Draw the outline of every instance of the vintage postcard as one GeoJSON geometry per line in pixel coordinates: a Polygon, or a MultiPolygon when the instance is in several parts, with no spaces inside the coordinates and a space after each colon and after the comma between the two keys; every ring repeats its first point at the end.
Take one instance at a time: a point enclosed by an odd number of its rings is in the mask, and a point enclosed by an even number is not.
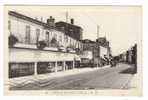
{"type": "Polygon", "coordinates": [[[76,6],[61,6],[39,5],[5,5],[4,8],[4,56],[4,94],[7,95],[87,95],[110,96],[142,96],[142,7],[140,6],[76,6]]]}

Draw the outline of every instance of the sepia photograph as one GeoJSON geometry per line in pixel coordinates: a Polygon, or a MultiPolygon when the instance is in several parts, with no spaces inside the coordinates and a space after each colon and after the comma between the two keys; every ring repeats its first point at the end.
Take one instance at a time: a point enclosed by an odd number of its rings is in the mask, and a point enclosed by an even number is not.
{"type": "Polygon", "coordinates": [[[5,95],[19,95],[17,94],[26,95],[99,95],[126,96],[142,96],[142,6],[101,6],[97,5],[91,6],[70,6],[32,5],[5,5],[4,8],[4,69],[4,91],[5,95]]]}

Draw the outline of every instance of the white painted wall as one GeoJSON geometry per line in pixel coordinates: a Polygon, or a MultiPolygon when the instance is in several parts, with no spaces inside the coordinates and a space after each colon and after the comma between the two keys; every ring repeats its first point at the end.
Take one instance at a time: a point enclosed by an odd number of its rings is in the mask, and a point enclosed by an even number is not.
{"type": "Polygon", "coordinates": [[[21,19],[9,15],[9,19],[11,22],[11,33],[17,37],[18,37],[18,38],[21,43],[25,43],[26,27],[26,25],[29,25],[31,28],[31,34],[30,32],[31,38],[31,43],[34,44],[36,43],[36,29],[40,29],[40,35],[39,40],[46,40],[46,32],[49,32],[49,41],[53,40],[52,39],[55,35],[57,36],[57,40],[59,44],[64,46],[65,47],[72,45],[76,48],[79,48],[77,47],[82,46],[79,41],[76,40],[68,36],[68,41],[66,41],[64,37],[65,37],[65,34],[63,32],[55,30],[56,29],[44,29],[44,27],[40,25],[34,23],[21,19]],[[60,41],[60,36],[62,37],[62,41],[60,41]]]}
{"type": "Polygon", "coordinates": [[[88,50],[87,51],[83,51],[82,56],[81,54],[81,58],[93,59],[91,58],[93,58],[93,52],[88,50]]]}
{"type": "Polygon", "coordinates": [[[75,59],[79,60],[80,59],[78,55],[70,53],[57,52],[49,51],[37,50],[25,49],[11,48],[9,51],[9,61],[12,62],[39,62],[44,61],[42,62],[48,61],[46,62],[57,61],[73,61],[75,59]]]}
{"type": "Polygon", "coordinates": [[[100,57],[104,58],[104,55],[107,55],[108,57],[108,49],[104,47],[100,46],[100,57]]]}
{"type": "Polygon", "coordinates": [[[18,37],[19,41],[25,43],[26,28],[26,24],[27,25],[31,27],[30,30],[31,28],[31,34],[30,32],[31,38],[31,42],[35,44],[36,40],[36,29],[40,29],[40,35],[41,33],[40,38],[41,39],[45,39],[45,36],[43,27],[41,26],[28,21],[24,20],[11,16],[9,16],[9,20],[11,21],[11,33],[17,37],[18,37]]]}

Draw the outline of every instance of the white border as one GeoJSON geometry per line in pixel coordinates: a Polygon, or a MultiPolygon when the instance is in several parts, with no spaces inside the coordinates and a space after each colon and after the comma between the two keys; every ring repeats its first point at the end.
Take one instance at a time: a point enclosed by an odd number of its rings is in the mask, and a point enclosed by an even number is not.
{"type": "Polygon", "coordinates": [[[44,4],[48,5],[46,4],[53,5],[141,5],[143,4],[143,0],[2,0],[2,3],[5,4],[39,4],[39,5],[41,4],[46,5],[44,4]]]}
{"type": "MultiPolygon", "coordinates": [[[[130,99],[135,100],[146,100],[148,99],[146,94],[148,93],[148,74],[148,56],[147,58],[148,50],[147,44],[148,42],[148,22],[148,12],[147,10],[148,8],[146,4],[147,4],[147,1],[145,0],[144,4],[143,1],[144,0],[72,0],[74,1],[70,0],[37,0],[25,0],[27,1],[21,0],[2,0],[0,4],[0,15],[3,15],[3,7],[1,7],[5,4],[36,4],[41,5],[39,4],[45,5],[43,4],[56,5],[143,5],[143,19],[144,17],[143,26],[143,64],[144,70],[143,68],[144,78],[144,89],[143,87],[144,92],[144,94],[143,92],[144,97],[116,97],[96,97],[86,96],[82,98],[80,95],[79,97],[80,100],[85,99],[94,99],[99,100],[97,99],[104,100],[111,100],[109,99],[118,100],[132,100],[130,99]]],[[[3,16],[0,16],[0,47],[1,45],[0,54],[0,89],[0,93],[1,97],[3,94],[3,59],[3,16]]],[[[1,99],[1,100],[4,99],[8,100],[9,99],[19,100],[34,99],[40,100],[45,99],[56,99],[58,98],[51,96],[53,97],[47,98],[49,97],[35,97],[31,96],[27,97],[26,96],[24,97],[2,97],[1,99]]],[[[69,97],[66,98],[67,100],[69,99],[73,100],[78,98],[69,96],[69,97]]],[[[65,98],[66,97],[59,97],[59,99],[61,99],[65,100],[65,98]]]]}

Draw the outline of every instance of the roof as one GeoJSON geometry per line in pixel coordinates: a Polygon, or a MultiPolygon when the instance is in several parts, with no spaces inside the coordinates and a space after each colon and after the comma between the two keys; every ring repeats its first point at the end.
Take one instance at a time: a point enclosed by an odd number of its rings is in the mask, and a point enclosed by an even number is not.
{"type": "Polygon", "coordinates": [[[34,19],[30,17],[24,15],[14,11],[9,11],[8,14],[12,16],[14,16],[21,19],[27,20],[40,25],[44,25],[47,24],[36,19],[34,19]]]}
{"type": "Polygon", "coordinates": [[[29,21],[36,24],[43,26],[46,28],[54,29],[59,31],[63,32],[63,31],[56,28],[57,27],[52,27],[52,28],[46,23],[33,18],[27,16],[14,11],[9,11],[8,14],[15,17],[25,20],[29,21]]]}
{"type": "Polygon", "coordinates": [[[95,43],[97,42],[87,39],[81,40],[83,43],[95,43]]]}
{"type": "MultiPolygon", "coordinates": [[[[53,27],[51,28],[48,24],[33,18],[27,16],[14,11],[9,11],[8,14],[15,17],[25,20],[29,21],[36,24],[40,25],[46,28],[52,29],[56,29],[55,30],[65,33],[63,31],[55,27],[53,27]]],[[[62,23],[71,25],[77,27],[81,28],[81,27],[67,23],[61,21],[56,23],[62,23]]],[[[70,36],[70,37],[74,39],[74,38],[70,36]]],[[[80,41],[79,39],[78,41],[80,41]]]]}
{"type": "Polygon", "coordinates": [[[66,26],[66,24],[73,27],[81,28],[82,29],[81,27],[76,25],[65,22],[61,21],[55,23],[58,24],[65,24],[66,26]]]}

